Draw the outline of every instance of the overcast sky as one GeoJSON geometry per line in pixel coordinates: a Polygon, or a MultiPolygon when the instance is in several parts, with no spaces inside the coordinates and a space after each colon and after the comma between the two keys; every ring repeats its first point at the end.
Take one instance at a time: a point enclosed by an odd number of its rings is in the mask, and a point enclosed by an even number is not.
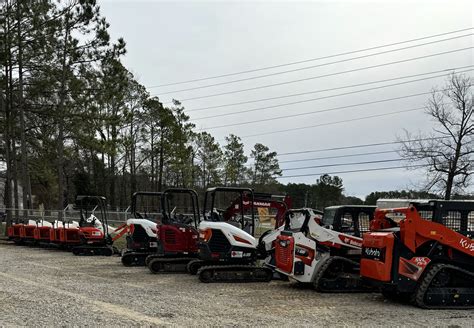
{"type": "MultiPolygon", "coordinates": [[[[212,127],[297,114],[427,92],[436,86],[445,86],[443,77],[347,95],[248,112],[244,111],[280,104],[328,96],[442,74],[436,73],[407,79],[252,103],[195,111],[201,108],[340,87],[473,65],[472,49],[384,66],[250,91],[193,100],[184,99],[308,78],[465,48],[473,46],[472,30],[375,50],[222,78],[157,88],[153,86],[237,72],[338,54],[473,27],[473,1],[361,1],[261,2],[135,1],[102,0],[101,5],[103,14],[111,24],[110,32],[113,38],[124,37],[128,52],[123,61],[141,83],[148,87],[151,94],[157,95],[164,104],[174,98],[181,101],[198,128],[209,131],[222,144],[225,136],[231,133],[242,136],[248,154],[255,143],[260,142],[281,153],[393,141],[403,134],[403,130],[429,132],[434,123],[421,110],[303,129],[304,127],[422,107],[426,104],[427,95],[307,115],[222,128],[212,127]],[[188,91],[180,90],[322,64],[458,36],[456,39],[384,54],[246,81],[188,91]],[[253,137],[248,135],[288,129],[292,131],[253,137]],[[232,115],[213,118],[198,119],[226,113],[237,113],[232,115]]],[[[416,186],[423,179],[423,171],[396,170],[339,174],[343,179],[347,194],[362,197],[374,190],[391,190],[416,186]]],[[[282,169],[331,164],[396,159],[396,152],[375,155],[281,163],[282,169]]],[[[373,147],[280,156],[281,161],[393,150],[396,144],[373,147]]],[[[286,176],[393,166],[401,166],[400,161],[376,164],[342,166],[283,171],[286,176]]],[[[314,183],[318,176],[280,179],[281,183],[298,182],[314,183]]]]}

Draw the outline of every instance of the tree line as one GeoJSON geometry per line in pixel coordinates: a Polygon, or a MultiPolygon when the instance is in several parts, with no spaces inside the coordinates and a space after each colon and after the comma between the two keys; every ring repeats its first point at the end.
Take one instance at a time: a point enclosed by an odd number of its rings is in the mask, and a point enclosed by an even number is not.
{"type": "Polygon", "coordinates": [[[197,132],[179,101],[174,101],[171,106],[164,106],[157,97],[152,97],[120,60],[127,51],[124,39],[112,40],[108,32],[109,26],[95,0],[76,0],[65,3],[46,0],[25,1],[8,0],[1,5],[1,107],[2,145],[0,151],[1,160],[6,164],[5,207],[18,207],[21,193],[25,209],[42,203],[47,208],[62,208],[73,201],[76,194],[98,194],[106,196],[112,208],[124,208],[129,205],[131,193],[138,190],[162,190],[167,187],[186,187],[204,189],[211,185],[264,185],[275,182],[275,177],[281,174],[276,154],[263,144],[255,144],[249,158],[245,156],[244,145],[236,134],[227,136],[222,146],[208,132],[197,132]]]}
{"type": "MultiPolygon", "coordinates": [[[[186,187],[202,190],[212,185],[234,185],[250,186],[262,192],[287,193],[293,197],[295,206],[323,207],[337,203],[360,203],[365,201],[344,195],[340,177],[322,176],[313,184],[279,184],[275,178],[282,174],[276,153],[261,143],[254,144],[248,157],[239,136],[230,134],[221,145],[210,133],[197,131],[181,103],[176,100],[168,107],[150,94],[121,61],[126,52],[126,42],[122,39],[112,40],[108,32],[110,27],[95,0],[71,0],[64,2],[45,0],[6,0],[0,6],[0,79],[0,124],[1,128],[0,161],[6,165],[4,201],[7,208],[18,207],[21,201],[27,209],[43,204],[46,209],[62,209],[78,194],[96,194],[106,196],[112,209],[127,208],[134,190],[162,190],[168,187],[186,187]]],[[[425,163],[428,168],[425,190],[435,189],[447,199],[469,184],[472,171],[473,140],[474,136],[473,105],[470,79],[452,74],[446,89],[434,91],[426,110],[439,126],[429,137],[429,141],[405,142],[399,154],[411,164],[425,163]]],[[[427,138],[421,135],[411,135],[407,132],[406,140],[427,138]]]]}

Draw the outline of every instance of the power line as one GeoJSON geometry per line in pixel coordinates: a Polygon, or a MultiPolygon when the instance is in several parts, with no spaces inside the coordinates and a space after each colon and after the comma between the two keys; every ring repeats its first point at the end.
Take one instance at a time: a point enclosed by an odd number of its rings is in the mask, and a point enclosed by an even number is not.
{"type": "MultiPolygon", "coordinates": [[[[328,156],[315,158],[311,158],[301,159],[291,160],[279,161],[279,164],[285,163],[302,162],[316,161],[321,160],[332,159],[343,158],[354,157],[367,156],[383,154],[394,153],[398,153],[398,150],[397,150],[391,149],[393,150],[381,151],[371,152],[361,153],[349,154],[334,156],[328,156]]],[[[254,163],[250,163],[252,164],[246,164],[249,165],[254,165],[254,163]]]]}
{"type": "MultiPolygon", "coordinates": [[[[290,118],[314,114],[327,112],[344,109],[374,104],[415,97],[423,95],[431,94],[431,92],[425,92],[423,93],[414,94],[391,98],[368,102],[343,106],[333,107],[326,109],[315,111],[301,113],[281,116],[273,117],[265,119],[248,121],[241,122],[222,125],[209,127],[200,129],[200,131],[235,126],[239,125],[243,125],[262,122],[269,121],[286,118],[290,118]]],[[[297,104],[313,101],[325,98],[325,97],[321,98],[313,99],[306,101],[300,101],[296,102],[258,108],[250,110],[246,110],[238,112],[229,113],[229,115],[219,115],[204,117],[206,118],[193,119],[193,121],[204,119],[214,118],[219,117],[233,115],[250,112],[259,111],[266,109],[280,107],[297,104]]]]}
{"type": "Polygon", "coordinates": [[[377,53],[364,55],[335,61],[321,64],[308,66],[284,71],[271,73],[263,75],[256,76],[239,79],[211,84],[200,86],[177,90],[174,90],[160,93],[160,95],[165,95],[174,93],[190,91],[225,85],[233,84],[242,82],[280,75],[295,72],[316,68],[347,62],[355,60],[367,58],[381,55],[394,52],[415,48],[436,43],[448,41],[465,37],[471,36],[474,34],[470,33],[470,34],[463,35],[440,40],[433,41],[421,44],[414,45],[401,48],[383,51],[377,53]]]}
{"type": "MultiPolygon", "coordinates": [[[[290,118],[315,114],[337,110],[373,104],[386,102],[400,99],[404,99],[408,98],[422,95],[431,94],[431,92],[424,92],[426,93],[415,94],[391,98],[384,99],[371,102],[336,107],[322,110],[289,115],[282,116],[266,119],[235,123],[230,124],[222,126],[214,127],[209,128],[209,129],[226,127],[249,124],[253,123],[269,121],[285,118],[290,118]]],[[[275,130],[256,134],[239,136],[242,138],[247,138],[251,137],[260,136],[305,129],[329,125],[362,120],[372,118],[379,117],[401,113],[406,112],[413,111],[425,108],[426,107],[420,107],[418,108],[398,111],[368,116],[333,122],[319,124],[307,126],[292,128],[280,130],[275,130]]],[[[449,90],[448,88],[443,90],[449,90]]]]}
{"type": "MultiPolygon", "coordinates": [[[[234,112],[206,116],[193,119],[191,120],[196,121],[213,118],[235,115],[275,108],[283,107],[293,105],[338,97],[386,88],[420,81],[428,79],[425,78],[421,79],[396,83],[382,86],[359,90],[333,95],[302,100],[280,104],[272,105],[234,112]]],[[[364,103],[337,107],[316,111],[307,112],[276,117],[266,119],[241,122],[222,125],[205,128],[206,129],[214,129],[238,125],[242,125],[265,121],[270,121],[278,119],[292,117],[308,115],[314,113],[325,112],[350,107],[359,106],[396,100],[420,96],[433,93],[431,91],[429,92],[420,93],[385,99],[364,103]]],[[[444,77],[444,75],[440,75],[439,77],[444,77]]],[[[200,129],[204,131],[204,128],[200,129]]],[[[443,89],[443,91],[448,89],[443,89]]]]}
{"type": "Polygon", "coordinates": [[[449,137],[431,137],[429,138],[423,138],[413,139],[398,141],[383,142],[377,143],[363,144],[346,146],[342,146],[329,148],[325,148],[306,150],[293,152],[279,153],[278,156],[283,156],[301,154],[321,152],[327,151],[331,151],[351,149],[371,147],[377,146],[388,145],[399,144],[407,142],[422,141],[445,139],[449,137]]]}
{"type": "Polygon", "coordinates": [[[240,137],[240,139],[253,137],[280,133],[306,129],[317,127],[333,125],[343,123],[358,121],[374,118],[387,116],[392,115],[424,109],[424,107],[414,108],[405,110],[390,112],[381,114],[377,114],[368,116],[345,120],[338,121],[318,124],[314,125],[300,127],[288,129],[278,130],[267,132],[250,135],[245,135],[240,137]]]}
{"type": "MultiPolygon", "coordinates": [[[[357,162],[335,163],[319,165],[316,165],[300,167],[283,168],[280,170],[284,171],[287,171],[300,170],[316,168],[329,167],[339,166],[358,165],[374,164],[381,163],[394,162],[398,162],[408,160],[408,159],[401,158],[398,158],[394,159],[390,159],[376,160],[357,162]]],[[[431,157],[442,157],[444,156],[439,154],[438,155],[434,155],[431,157]]],[[[393,152],[395,151],[391,151],[389,152],[393,152]]]]}
{"type": "Polygon", "coordinates": [[[319,173],[303,174],[286,176],[276,177],[277,179],[294,178],[299,177],[320,176],[326,174],[330,174],[328,175],[335,174],[354,173],[361,172],[380,171],[385,170],[389,170],[405,168],[411,168],[424,167],[429,166],[425,164],[421,164],[419,165],[403,166],[387,167],[375,168],[367,169],[351,170],[345,171],[325,172],[319,173]]]}
{"type": "Polygon", "coordinates": [[[164,84],[151,86],[147,88],[150,88],[169,86],[201,81],[219,78],[232,76],[260,71],[294,65],[314,61],[326,59],[362,52],[379,49],[381,48],[403,44],[443,36],[471,30],[473,29],[472,27],[468,28],[433,35],[402,41],[392,43],[383,45],[377,46],[356,50],[341,53],[320,57],[292,62],[277,65],[269,66],[253,69],[246,70],[237,72],[218,75],[175,82],[164,84]]]}
{"type": "MultiPolygon", "coordinates": [[[[385,116],[424,109],[426,107],[420,107],[416,108],[392,112],[373,115],[362,117],[339,121],[319,124],[307,126],[278,130],[249,135],[240,136],[241,139],[246,138],[280,133],[306,129],[317,127],[337,124],[356,121],[385,116]]],[[[314,114],[342,109],[347,108],[356,107],[369,104],[379,103],[412,97],[421,95],[425,94],[429,94],[432,92],[423,93],[398,97],[385,99],[372,102],[342,106],[323,110],[290,115],[267,119],[252,121],[257,122],[269,121],[277,119],[293,117],[314,114]]],[[[227,126],[233,126],[235,125],[250,124],[246,122],[242,122],[226,125],[227,126]]],[[[448,91],[449,89],[443,89],[448,91]]]]}
{"type": "MultiPolygon", "coordinates": [[[[391,149],[393,150],[380,151],[372,152],[358,153],[341,155],[333,156],[329,156],[313,158],[298,159],[294,160],[289,160],[279,161],[279,164],[287,163],[302,162],[306,162],[323,160],[332,159],[344,158],[353,157],[367,156],[383,154],[394,153],[398,153],[398,150],[397,150],[391,149]]],[[[244,165],[247,166],[252,166],[256,164],[254,163],[248,163],[244,165]]]]}
{"type": "MultiPolygon", "coordinates": [[[[394,153],[399,152],[396,150],[389,150],[385,151],[369,152],[363,153],[359,153],[342,155],[332,156],[319,157],[315,158],[300,159],[292,160],[279,161],[279,164],[285,163],[302,162],[315,161],[319,160],[334,159],[351,157],[366,156],[384,154],[390,153],[394,153]]],[[[250,164],[248,165],[254,165],[252,164],[254,163],[250,164]]]]}
{"type": "MultiPolygon", "coordinates": [[[[186,101],[214,97],[224,95],[239,93],[256,90],[277,86],[301,82],[311,80],[318,79],[326,77],[339,75],[356,72],[364,70],[376,68],[408,62],[417,60],[439,56],[457,52],[465,51],[474,48],[474,47],[469,47],[465,48],[461,48],[444,52],[436,53],[428,55],[416,57],[380,64],[369,66],[367,66],[349,70],[332,73],[321,75],[311,77],[288,81],[243,89],[219,93],[201,96],[182,99],[181,102],[186,101]]],[[[173,103],[171,101],[163,103],[166,104],[173,103]]]]}
{"type": "Polygon", "coordinates": [[[399,158],[397,159],[377,160],[373,161],[355,162],[344,163],[328,164],[312,166],[301,167],[291,168],[282,169],[282,171],[286,171],[299,170],[315,168],[330,167],[338,166],[357,165],[374,164],[378,163],[397,162],[403,161],[404,160],[399,158]]]}
{"type": "MultiPolygon", "coordinates": [[[[264,98],[254,100],[238,102],[212,106],[204,107],[193,109],[187,109],[186,112],[193,112],[225,107],[259,102],[278,99],[286,98],[305,95],[324,92],[332,91],[349,88],[362,86],[403,79],[433,74],[442,72],[453,71],[470,67],[474,67],[472,65],[465,66],[429,72],[410,75],[405,76],[373,81],[350,85],[325,89],[323,89],[305,92],[280,96],[264,98]]],[[[430,79],[440,77],[438,76],[426,78],[426,79],[430,79]]]]}

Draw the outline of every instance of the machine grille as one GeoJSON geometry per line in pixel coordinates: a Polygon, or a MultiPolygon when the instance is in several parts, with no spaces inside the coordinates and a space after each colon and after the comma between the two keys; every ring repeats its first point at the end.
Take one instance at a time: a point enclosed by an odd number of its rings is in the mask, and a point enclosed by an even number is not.
{"type": "Polygon", "coordinates": [[[286,267],[292,265],[292,249],[289,247],[283,247],[279,245],[276,248],[276,252],[277,262],[278,264],[286,267]]]}
{"type": "Polygon", "coordinates": [[[170,230],[165,230],[164,236],[165,242],[166,244],[170,245],[172,244],[176,244],[176,233],[174,231],[170,230]]]}
{"type": "Polygon", "coordinates": [[[293,237],[280,235],[277,239],[275,245],[275,258],[276,266],[281,270],[288,273],[292,273],[293,269],[293,265],[294,257],[293,259],[294,245],[294,241],[293,237]]]}
{"type": "Polygon", "coordinates": [[[228,240],[223,233],[219,230],[214,230],[213,228],[212,232],[212,236],[209,242],[209,245],[211,252],[226,252],[230,251],[231,246],[228,240]]]}

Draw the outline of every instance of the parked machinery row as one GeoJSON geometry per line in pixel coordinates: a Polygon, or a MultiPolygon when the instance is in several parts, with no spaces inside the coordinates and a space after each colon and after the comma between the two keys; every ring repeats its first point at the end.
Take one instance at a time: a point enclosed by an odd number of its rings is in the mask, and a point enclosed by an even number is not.
{"type": "Polygon", "coordinates": [[[169,189],[161,193],[139,192],[132,197],[132,217],[110,237],[106,220],[97,220],[93,214],[86,219],[81,212],[81,222],[43,223],[15,225],[8,230],[12,240],[25,242],[30,238],[45,238],[50,233],[49,243],[54,242],[57,232],[65,241],[71,228],[71,240],[82,240],[77,244],[65,243],[76,254],[105,254],[114,239],[126,234],[127,247],[122,253],[122,263],[127,266],[147,266],[152,273],[187,272],[198,275],[201,282],[267,282],[276,277],[294,280],[302,284],[312,285],[319,292],[380,292],[388,298],[410,302],[424,308],[474,308],[474,201],[404,201],[403,206],[383,206],[392,208],[377,208],[373,206],[331,206],[320,212],[309,208],[291,209],[291,200],[287,197],[255,193],[249,188],[218,187],[208,189],[204,196],[202,213],[200,212],[198,195],[191,189],[169,189]],[[148,197],[160,210],[150,212],[138,210],[137,200],[148,197]],[[102,233],[102,242],[96,245],[90,237],[96,233],[92,230],[86,235],[87,229],[99,229],[102,233]],[[262,223],[265,219],[273,224],[265,229],[262,223]],[[97,223],[102,223],[102,231],[97,223]]]}
{"type": "Polygon", "coordinates": [[[53,222],[49,222],[43,219],[31,220],[21,223],[19,222],[9,227],[7,232],[9,239],[13,241],[17,244],[53,247],[72,251],[76,255],[101,255],[110,256],[114,254],[115,250],[112,245],[114,238],[111,237],[110,228],[108,224],[106,206],[106,198],[98,196],[77,196],[75,206],[79,211],[79,218],[76,220],[64,217],[60,220],[56,220],[53,222]]]}

